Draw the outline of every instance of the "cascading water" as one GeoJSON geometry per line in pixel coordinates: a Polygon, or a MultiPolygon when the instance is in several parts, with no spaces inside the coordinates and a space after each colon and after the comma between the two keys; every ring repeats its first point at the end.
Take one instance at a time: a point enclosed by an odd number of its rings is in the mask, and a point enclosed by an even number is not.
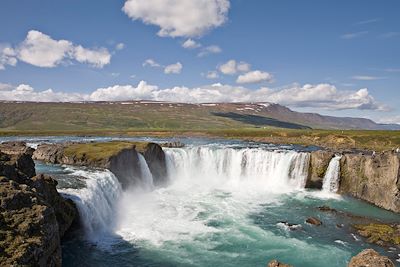
{"type": "Polygon", "coordinates": [[[95,241],[103,235],[112,232],[113,220],[115,212],[115,206],[122,191],[120,184],[117,178],[109,170],[99,171],[83,170],[71,169],[72,173],[70,175],[82,177],[87,186],[79,189],[63,189],[59,191],[73,200],[77,206],[82,224],[86,235],[89,240],[95,241]]]}
{"type": "Polygon", "coordinates": [[[293,151],[269,151],[261,149],[245,149],[198,147],[182,148],[166,149],[167,159],[170,177],[173,180],[185,180],[189,179],[195,182],[198,181],[214,184],[227,183],[234,185],[240,185],[240,183],[252,183],[257,186],[272,189],[300,189],[304,187],[307,176],[308,170],[309,153],[301,153],[293,151]]]}
{"type": "Polygon", "coordinates": [[[144,156],[139,153],[138,152],[139,164],[141,172],[141,186],[145,191],[149,191],[153,189],[154,189],[153,177],[145,159],[144,156]]]}
{"type": "Polygon", "coordinates": [[[340,169],[340,159],[343,157],[340,155],[335,155],[331,160],[329,164],[324,177],[323,182],[322,190],[325,192],[336,193],[339,187],[340,169]]]}

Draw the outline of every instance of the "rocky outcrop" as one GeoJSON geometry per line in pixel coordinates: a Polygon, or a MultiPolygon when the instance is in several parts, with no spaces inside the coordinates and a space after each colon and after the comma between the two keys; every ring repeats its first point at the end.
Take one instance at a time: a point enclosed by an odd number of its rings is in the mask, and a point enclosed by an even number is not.
{"type": "Polygon", "coordinates": [[[352,258],[348,266],[349,267],[369,267],[367,266],[374,267],[395,267],[394,263],[388,258],[384,256],[381,256],[379,253],[372,249],[366,249],[361,252],[357,255],[352,258]]]}
{"type": "Polygon", "coordinates": [[[322,150],[317,150],[319,151],[314,151],[310,153],[309,175],[306,184],[306,188],[310,188],[321,189],[322,187],[323,179],[328,166],[330,161],[334,156],[334,153],[330,151],[322,150]]]}
{"type": "Polygon", "coordinates": [[[43,161],[48,163],[57,164],[63,163],[62,156],[63,158],[64,149],[66,145],[64,144],[40,144],[37,148],[33,153],[33,159],[43,161]]]}
{"type": "Polygon", "coordinates": [[[276,260],[273,260],[269,262],[267,266],[268,267],[294,267],[291,265],[285,264],[280,262],[276,260]]]}
{"type": "Polygon", "coordinates": [[[400,212],[400,158],[398,154],[388,152],[374,155],[354,154],[345,154],[341,160],[341,169],[339,193],[344,194],[348,194],[352,196],[369,202],[382,208],[396,212],[400,212]]]}
{"type": "Polygon", "coordinates": [[[73,221],[77,212],[75,206],[72,202],[63,199],[56,191],[57,182],[48,176],[40,175],[36,176],[30,149],[23,150],[20,145],[11,150],[9,144],[0,144],[0,152],[0,266],[61,266],[61,249],[60,240],[73,221]]]}
{"type": "Polygon", "coordinates": [[[45,144],[39,145],[33,155],[34,159],[50,163],[74,165],[109,169],[119,180],[123,188],[134,186],[139,183],[142,176],[139,158],[139,153],[143,155],[153,176],[154,183],[160,185],[165,185],[167,177],[167,173],[165,155],[160,145],[153,143],[141,142],[133,142],[115,141],[117,142],[93,143],[77,143],[55,144],[45,144]]]}

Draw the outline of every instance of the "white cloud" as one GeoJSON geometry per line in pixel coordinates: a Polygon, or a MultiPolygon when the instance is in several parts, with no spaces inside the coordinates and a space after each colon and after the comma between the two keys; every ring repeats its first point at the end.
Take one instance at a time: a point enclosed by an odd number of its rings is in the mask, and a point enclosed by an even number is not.
{"type": "Polygon", "coordinates": [[[54,67],[62,62],[62,60],[73,55],[74,49],[72,42],[65,40],[54,40],[49,36],[38,31],[33,30],[29,31],[25,40],[21,43],[17,49],[19,61],[20,60],[33,65],[40,67],[54,67]]]}
{"type": "Polygon", "coordinates": [[[343,39],[352,39],[360,37],[364,35],[368,34],[368,31],[359,31],[361,32],[357,32],[344,34],[340,37],[343,39]]]}
{"type": "Polygon", "coordinates": [[[383,71],[390,72],[400,72],[400,68],[388,68],[383,71]]]}
{"type": "Polygon", "coordinates": [[[75,47],[74,52],[74,58],[79,62],[84,63],[88,63],[94,67],[101,68],[105,65],[109,64],[111,59],[111,56],[107,49],[103,48],[97,49],[86,49],[79,45],[75,47]]]}
{"type": "Polygon", "coordinates": [[[357,76],[352,76],[352,79],[356,80],[367,81],[376,80],[385,79],[385,77],[370,76],[364,75],[355,75],[357,76]]]}
{"type": "Polygon", "coordinates": [[[121,50],[125,48],[125,44],[123,43],[118,43],[115,47],[116,50],[121,50]]]}
{"type": "Polygon", "coordinates": [[[390,124],[399,124],[400,126],[400,115],[394,116],[386,117],[379,120],[379,123],[390,124]]]}
{"type": "Polygon", "coordinates": [[[238,72],[248,72],[250,69],[250,64],[247,63],[242,61],[237,63],[235,60],[230,60],[225,63],[221,65],[218,67],[219,71],[223,73],[223,74],[232,75],[236,74],[238,72]]]}
{"type": "Polygon", "coordinates": [[[4,70],[6,66],[6,65],[15,66],[17,63],[16,54],[14,49],[8,46],[4,46],[6,47],[0,47],[0,70],[4,70]]]}
{"type": "Polygon", "coordinates": [[[187,39],[182,45],[183,48],[188,49],[195,49],[201,47],[201,44],[191,39],[187,39]]]}
{"type": "Polygon", "coordinates": [[[256,71],[251,71],[241,75],[239,75],[236,81],[236,82],[240,84],[251,83],[270,82],[274,81],[273,80],[273,75],[267,72],[260,71],[258,70],[254,70],[256,71]]]}
{"type": "Polygon", "coordinates": [[[7,87],[0,91],[0,100],[55,102],[84,101],[113,101],[136,100],[147,100],[181,102],[195,103],[208,102],[271,102],[294,107],[308,107],[337,110],[352,109],[386,111],[388,107],[376,101],[365,88],[357,91],[348,91],[338,90],[335,86],[328,84],[318,84],[314,85],[308,84],[302,86],[295,84],[282,89],[272,89],[263,87],[257,90],[253,90],[240,86],[223,85],[219,83],[200,87],[190,88],[182,86],[162,89],[157,86],[147,84],[145,81],[141,81],[136,87],[132,85],[117,85],[105,88],[100,88],[89,94],[55,92],[50,89],[43,91],[36,91],[31,86],[23,84],[16,87],[7,87]]]}
{"type": "Polygon", "coordinates": [[[205,47],[198,53],[198,57],[203,57],[208,55],[211,54],[221,53],[222,51],[222,50],[219,46],[215,45],[212,45],[205,47]]]}
{"type": "Polygon", "coordinates": [[[141,65],[144,67],[148,66],[153,67],[161,67],[161,65],[154,60],[152,59],[148,59],[141,65]]]}
{"type": "Polygon", "coordinates": [[[85,48],[80,45],[75,46],[72,42],[65,40],[55,40],[39,31],[31,30],[28,33],[24,41],[14,48],[8,47],[4,49],[0,54],[0,69],[4,69],[5,64],[15,66],[17,59],[26,63],[39,67],[52,68],[64,62],[68,59],[73,59],[82,63],[87,63],[95,67],[101,68],[105,65],[109,64],[111,59],[111,55],[106,48],[90,49],[85,48]]]}
{"type": "Polygon", "coordinates": [[[216,71],[208,71],[206,75],[205,74],[206,78],[211,79],[215,79],[219,78],[218,72],[216,71]]]}
{"type": "Polygon", "coordinates": [[[164,69],[164,73],[167,74],[177,74],[181,73],[181,71],[183,67],[183,66],[180,62],[176,62],[178,63],[167,65],[164,69]]]}
{"type": "Polygon", "coordinates": [[[140,20],[144,23],[158,26],[160,29],[157,35],[164,37],[197,37],[201,36],[211,29],[221,26],[227,19],[227,15],[230,5],[229,0],[170,0],[166,1],[154,0],[127,0],[122,9],[132,20],[140,20]]]}

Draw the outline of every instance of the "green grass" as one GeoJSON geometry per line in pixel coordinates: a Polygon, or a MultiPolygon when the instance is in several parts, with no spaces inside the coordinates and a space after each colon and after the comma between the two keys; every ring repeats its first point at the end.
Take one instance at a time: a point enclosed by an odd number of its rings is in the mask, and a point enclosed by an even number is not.
{"type": "Polygon", "coordinates": [[[135,142],[115,141],[110,142],[94,143],[88,143],[72,144],[66,147],[64,151],[64,155],[71,157],[75,156],[78,158],[86,158],[92,161],[98,161],[109,158],[113,156],[118,154],[122,150],[131,148],[135,147],[136,150],[140,152],[145,150],[148,144],[147,142],[135,142]]]}

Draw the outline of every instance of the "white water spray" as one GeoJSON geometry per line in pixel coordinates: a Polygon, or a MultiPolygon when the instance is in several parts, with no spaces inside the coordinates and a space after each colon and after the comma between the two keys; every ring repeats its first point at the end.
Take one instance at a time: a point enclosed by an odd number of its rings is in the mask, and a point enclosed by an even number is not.
{"type": "Polygon", "coordinates": [[[120,184],[117,178],[109,170],[99,171],[79,170],[73,169],[71,175],[83,177],[83,181],[86,183],[86,187],[78,189],[64,189],[60,191],[72,199],[77,206],[81,222],[83,225],[86,235],[89,240],[96,241],[106,234],[111,233],[114,221],[115,207],[118,199],[122,192],[120,184]]]}
{"type": "Polygon", "coordinates": [[[336,156],[332,158],[329,164],[324,177],[323,182],[322,190],[325,192],[335,193],[337,192],[339,187],[340,169],[340,159],[343,157],[340,155],[336,155],[336,156]]]}
{"type": "Polygon", "coordinates": [[[304,188],[308,171],[309,154],[290,151],[269,151],[261,149],[244,149],[199,147],[194,147],[190,148],[180,148],[166,149],[170,178],[173,182],[179,180],[190,180],[195,183],[200,182],[206,184],[219,184],[223,183],[241,187],[240,184],[251,183],[256,187],[267,188],[272,190],[293,189],[299,189],[304,188]]]}

